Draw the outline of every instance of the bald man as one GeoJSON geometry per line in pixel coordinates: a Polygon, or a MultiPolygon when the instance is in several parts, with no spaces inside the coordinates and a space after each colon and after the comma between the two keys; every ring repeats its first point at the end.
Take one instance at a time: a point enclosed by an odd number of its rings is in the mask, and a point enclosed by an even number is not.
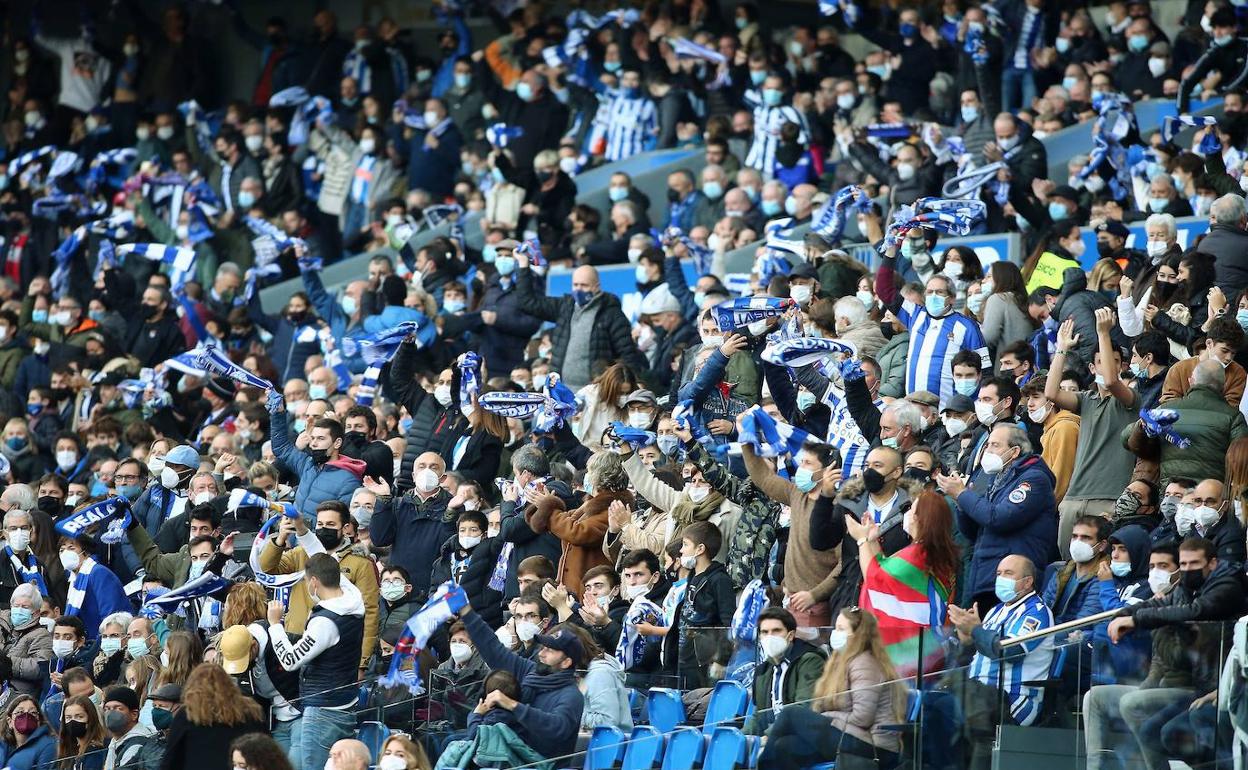
{"type": "Polygon", "coordinates": [[[371,762],[371,757],[368,747],[361,741],[354,739],[344,739],[333,743],[329,753],[329,762],[325,765],[326,770],[367,770],[371,762]]]}
{"type": "Polygon", "coordinates": [[[413,489],[397,498],[393,497],[390,485],[383,479],[366,478],[364,488],[378,496],[370,528],[372,544],[379,547],[393,546],[389,566],[401,566],[409,572],[414,598],[422,601],[430,586],[432,568],[443,544],[456,533],[455,516],[447,511],[450,495],[443,487],[446,469],[445,460],[436,452],[428,451],[416,456],[412,468],[413,489]]]}
{"type": "Polygon", "coordinates": [[[591,371],[595,362],[624,362],[638,374],[646,371],[650,365],[632,337],[632,327],[622,310],[617,295],[602,292],[598,272],[594,267],[586,265],[577,268],[572,275],[572,294],[559,297],[546,296],[534,288],[527,255],[518,255],[517,292],[521,309],[540,320],[553,322],[551,368],[560,373],[565,384],[574,391],[591,382],[591,371]]]}

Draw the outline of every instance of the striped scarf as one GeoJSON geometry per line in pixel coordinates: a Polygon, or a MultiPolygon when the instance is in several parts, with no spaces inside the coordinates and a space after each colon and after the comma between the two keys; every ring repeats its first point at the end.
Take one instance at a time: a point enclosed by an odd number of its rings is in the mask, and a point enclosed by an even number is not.
{"type": "Polygon", "coordinates": [[[33,552],[27,551],[27,557],[25,565],[9,545],[5,545],[4,552],[14,568],[15,573],[21,575],[23,583],[34,583],[44,598],[48,597],[48,589],[42,573],[33,552]]]}
{"type": "Polygon", "coordinates": [[[90,576],[94,569],[98,566],[92,557],[84,555],[77,571],[71,573],[69,590],[68,590],[64,614],[68,616],[75,616],[80,615],[90,582],[90,576]]]}

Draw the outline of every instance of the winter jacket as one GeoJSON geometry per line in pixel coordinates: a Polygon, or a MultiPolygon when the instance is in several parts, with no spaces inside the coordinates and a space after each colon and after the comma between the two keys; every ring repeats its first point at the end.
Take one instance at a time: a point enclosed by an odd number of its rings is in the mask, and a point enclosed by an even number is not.
{"type": "Polygon", "coordinates": [[[699,442],[694,440],[684,445],[687,460],[697,466],[710,486],[741,509],[727,543],[728,548],[725,560],[726,568],[735,588],[739,590],[756,578],[766,575],[772,551],[776,543],[782,505],[770,497],[750,479],[735,476],[723,465],[715,460],[699,442]]]}
{"type": "MultiPolygon", "coordinates": [[[[687,491],[674,489],[652,474],[637,454],[633,453],[624,461],[623,465],[635,492],[656,508],[669,514],[679,505],[690,506],[694,505],[687,491]]],[[[716,510],[705,518],[720,529],[723,539],[720,551],[712,557],[715,561],[725,562],[741,509],[725,495],[716,510]]],[[[691,522],[674,522],[668,542],[679,541],[684,526],[691,522]]],[[[655,553],[660,553],[663,545],[655,553]]]]}
{"type": "Polygon", "coordinates": [[[1063,272],[1063,284],[1060,296],[1053,310],[1053,316],[1059,325],[1072,318],[1079,342],[1073,348],[1082,362],[1091,364],[1098,345],[1095,316],[1095,310],[1102,308],[1113,308],[1113,303],[1100,294],[1087,288],[1087,277],[1082,268],[1070,267],[1063,272]]]}
{"type": "MultiPolygon", "coordinates": [[[[412,488],[412,468],[417,457],[424,452],[430,451],[446,456],[445,452],[448,446],[453,447],[462,425],[451,410],[451,404],[444,406],[422,387],[417,378],[418,371],[426,355],[413,342],[403,342],[390,365],[389,386],[394,402],[406,408],[412,419],[394,492],[402,493],[412,488]]],[[[439,544],[446,538],[438,539],[439,544]]]]}
{"type": "MultiPolygon", "coordinates": [[[[835,498],[829,498],[821,494],[811,513],[810,546],[816,550],[825,551],[839,548],[841,568],[839,578],[831,599],[831,612],[834,619],[844,607],[857,606],[863,582],[856,541],[848,533],[845,520],[849,515],[860,521],[868,509],[869,498],[860,475],[845,482],[835,498]]],[[[891,556],[912,542],[902,526],[904,514],[923,490],[921,484],[904,478],[896,489],[897,498],[886,518],[879,524],[880,534],[879,544],[884,556],[891,556]]]]}
{"type": "Polygon", "coordinates": [[[549,494],[537,500],[533,509],[526,514],[529,526],[536,533],[550,532],[562,541],[562,550],[555,581],[566,587],[575,597],[583,593],[582,575],[590,568],[610,564],[602,547],[608,524],[608,508],[611,502],[618,500],[631,507],[634,498],[629,491],[602,491],[584,501],[579,509],[568,512],[564,501],[555,495],[549,494]]]}
{"type": "Polygon", "coordinates": [[[494,273],[487,281],[478,312],[448,317],[444,320],[444,337],[449,338],[457,337],[461,330],[471,331],[475,336],[478,350],[490,372],[507,373],[526,360],[524,352],[529,341],[541,326],[541,321],[522,309],[514,277],[505,279],[494,273]],[[497,316],[492,324],[485,324],[481,317],[481,311],[492,311],[497,316]]]}
{"type": "MultiPolygon", "coordinates": [[[[782,659],[782,663],[787,666],[782,677],[781,690],[782,704],[806,704],[813,696],[815,684],[821,676],[827,657],[823,650],[801,639],[795,637],[782,659]]],[[[754,710],[746,720],[743,731],[748,735],[762,735],[775,718],[772,695],[777,662],[768,657],[763,657],[753,670],[752,699],[754,710]]]]}
{"type": "MultiPolygon", "coordinates": [[[[301,270],[300,275],[304,289],[317,315],[329,323],[331,331],[339,345],[344,338],[357,339],[367,335],[361,321],[355,322],[343,309],[340,301],[326,290],[320,272],[316,270],[301,270]]],[[[351,373],[362,373],[366,367],[362,356],[347,357],[346,363],[351,373]]]]}
{"type": "MultiPolygon", "coordinates": [[[[531,316],[555,324],[552,335],[551,369],[562,373],[570,368],[566,359],[574,324],[585,314],[594,313],[592,331],[584,349],[587,359],[578,363],[588,375],[596,361],[627,363],[638,376],[649,369],[646,357],[641,353],[632,337],[632,327],[621,308],[619,297],[602,291],[583,307],[578,307],[572,295],[548,297],[538,293],[531,270],[521,269],[516,272],[519,306],[531,316]]],[[[564,375],[570,387],[579,387],[590,381],[574,382],[564,375]]]]}
{"type": "Polygon", "coordinates": [[[1245,613],[1245,598],[1248,594],[1248,577],[1243,573],[1242,565],[1220,561],[1197,591],[1191,592],[1181,584],[1172,589],[1167,595],[1129,606],[1124,613],[1133,618],[1137,629],[1152,629],[1175,624],[1209,621],[1233,621],[1245,613]]]}
{"type": "Polygon", "coordinates": [[[174,356],[186,351],[186,339],[178,325],[176,317],[172,315],[170,310],[158,320],[134,319],[129,326],[124,343],[124,348],[128,354],[138,359],[140,366],[151,367],[161,364],[174,356]]]}
{"type": "MultiPolygon", "coordinates": [[[[356,171],[365,155],[351,136],[336,126],[326,124],[315,127],[308,135],[308,148],[326,163],[326,174],[317,203],[323,213],[340,216],[345,213],[356,171]]],[[[379,155],[373,166],[366,204],[369,212],[376,212],[379,205],[393,196],[402,183],[401,173],[385,155],[379,155]]]]}
{"type": "Polygon", "coordinates": [[[471,604],[488,624],[494,627],[501,626],[504,620],[501,609],[502,593],[492,589],[489,585],[497,560],[498,551],[493,545],[498,542],[497,538],[487,538],[466,553],[459,547],[458,534],[452,534],[440,547],[439,556],[433,565],[430,585],[436,587],[451,579],[463,588],[471,604]],[[466,556],[468,561],[461,575],[453,575],[453,562],[466,556]]]}
{"type": "MultiPolygon", "coordinates": [[[[1100,596],[1097,573],[1100,562],[1108,559],[1103,553],[1089,563],[1089,571],[1082,577],[1078,576],[1075,561],[1056,561],[1046,568],[1044,576],[1042,597],[1046,606],[1050,607],[1056,624],[1090,616],[1100,610],[1100,596]]],[[[1058,634],[1057,639],[1065,639],[1065,634],[1058,634]]]]}
{"type": "Polygon", "coordinates": [[[854,344],[857,348],[859,357],[873,357],[889,342],[884,336],[877,321],[868,318],[851,325],[838,335],[837,339],[854,344]]]}
{"type": "Polygon", "coordinates": [[[266,731],[268,726],[266,719],[254,722],[248,721],[235,725],[215,724],[202,725],[191,722],[184,710],[178,710],[174,715],[166,740],[160,765],[161,770],[216,770],[232,759],[231,744],[233,740],[246,734],[266,731]]]}
{"type": "Polygon", "coordinates": [[[431,674],[430,698],[433,706],[442,708],[441,718],[450,722],[454,729],[459,730],[465,729],[469,717],[483,696],[483,681],[490,672],[490,668],[476,651],[462,667],[456,668],[454,661],[449,659],[440,664],[431,674]]]}
{"type": "Polygon", "coordinates": [[[1003,293],[989,294],[984,304],[983,319],[981,327],[985,340],[994,353],[1019,341],[1027,341],[1034,331],[1034,325],[1026,311],[1018,306],[1011,295],[1003,293]]]}
{"type": "Polygon", "coordinates": [[[431,146],[425,141],[430,130],[413,130],[404,154],[408,157],[406,173],[407,188],[413,190],[425,190],[435,200],[443,199],[450,195],[460,170],[460,151],[463,144],[463,138],[459,129],[452,123],[434,137],[437,146],[431,146]]]}
{"type": "MultiPolygon", "coordinates": [[[[360,667],[364,669],[377,644],[379,625],[379,577],[377,567],[365,546],[344,543],[331,555],[340,563],[340,570],[360,592],[364,603],[364,626],[360,667]]],[[[259,557],[260,568],[270,575],[289,574],[303,571],[310,555],[306,547],[317,553],[327,552],[310,529],[303,537],[298,538],[300,544],[284,552],[273,537],[267,538],[259,557]]],[[[301,635],[313,610],[313,605],[302,580],[292,586],[284,624],[289,633],[301,635]]]]}
{"type": "Polygon", "coordinates": [[[8,770],[35,770],[46,766],[57,758],[57,741],[46,724],[38,727],[21,747],[8,743],[0,745],[2,757],[0,763],[8,770]]]}
{"type": "Polygon", "coordinates": [[[263,328],[272,335],[272,341],[266,346],[270,359],[279,372],[279,380],[284,383],[290,379],[304,377],[305,365],[308,356],[321,355],[321,348],[316,333],[319,319],[310,315],[304,322],[296,324],[286,314],[268,315],[262,309],[259,292],[255,292],[247,306],[249,319],[256,325],[263,328]]]}
{"type": "Polygon", "coordinates": [[[191,562],[189,545],[183,545],[176,552],[163,554],[144,527],[136,519],[127,532],[130,544],[138,555],[147,576],[173,588],[181,587],[188,580],[191,562]]]}
{"type": "Polygon", "coordinates": [[[455,531],[455,517],[446,510],[450,495],[440,488],[431,498],[424,500],[411,493],[398,497],[380,497],[376,503],[374,515],[370,525],[370,535],[373,545],[380,547],[393,546],[388,564],[404,567],[408,571],[413,589],[413,600],[423,602],[430,587],[433,564],[441,546],[455,531]]]}
{"type": "Polygon", "coordinates": [[[903,331],[894,334],[879,352],[877,358],[881,371],[879,396],[883,397],[900,398],[906,394],[905,383],[909,342],[909,331],[903,331]]]}
{"type": "Polygon", "coordinates": [[[1053,474],[1038,455],[1030,454],[1020,457],[991,478],[990,486],[982,492],[968,489],[957,497],[957,525],[963,536],[975,544],[971,568],[966,580],[968,596],[994,590],[997,564],[1007,555],[1024,555],[1035,564],[1047,563],[1057,541],[1057,521],[1053,474]]]}
{"type": "MultiPolygon", "coordinates": [[[[730,360],[717,348],[687,383],[680,388],[677,398],[679,402],[692,401],[693,417],[705,428],[712,420],[721,419],[734,423],[736,418],[751,407],[752,403],[738,396],[730,383],[726,389],[719,386],[725,382],[727,368],[731,362],[736,360],[736,354],[730,360]]],[[[717,445],[727,445],[732,437],[728,435],[712,435],[711,439],[717,445]]]]}
{"type": "Polygon", "coordinates": [[[1221,479],[1225,477],[1227,447],[1235,440],[1248,434],[1248,426],[1240,410],[1227,404],[1222,393],[1205,386],[1195,386],[1183,397],[1166,402],[1165,408],[1176,410],[1180,418],[1170,427],[1177,433],[1190,439],[1191,445],[1181,450],[1169,441],[1161,441],[1161,484],[1166,484],[1171,478],[1182,477],[1200,480],[1208,478],[1221,479]]]}
{"type": "Polygon", "coordinates": [[[581,729],[590,731],[599,726],[613,726],[628,734],[633,726],[628,691],[625,687],[624,669],[612,652],[608,651],[590,662],[582,681],[584,693],[584,709],[580,725],[581,729]]]}
{"type": "Polygon", "coordinates": [[[1248,232],[1237,226],[1221,224],[1214,224],[1196,247],[1196,251],[1214,257],[1215,283],[1230,298],[1241,289],[1248,286],[1248,232]]]}
{"type": "Polygon", "coordinates": [[[519,505],[515,502],[504,500],[500,503],[501,526],[499,540],[513,544],[513,551],[508,563],[506,586],[504,593],[505,599],[512,599],[520,594],[516,576],[516,568],[521,561],[532,556],[542,555],[551,560],[551,564],[558,564],[562,554],[563,546],[559,538],[549,531],[535,532],[528,522],[529,517],[533,510],[532,506],[521,501],[519,505]]]}
{"type": "Polygon", "coordinates": [[[529,746],[546,757],[568,756],[574,750],[585,704],[585,700],[577,685],[574,674],[570,670],[551,673],[539,673],[537,664],[504,648],[493,631],[477,613],[472,612],[462,618],[472,641],[484,661],[493,669],[503,669],[512,673],[520,683],[521,691],[520,701],[512,713],[517,723],[524,729],[529,746]]]}
{"type": "Polygon", "coordinates": [[[1054,404],[1042,425],[1041,444],[1041,457],[1055,476],[1055,497],[1059,503],[1062,499],[1075,470],[1076,450],[1081,419],[1077,414],[1060,409],[1054,404]]]}
{"type": "Polygon", "coordinates": [[[10,610],[4,610],[0,615],[0,645],[11,663],[12,671],[9,681],[17,692],[38,696],[45,679],[47,666],[52,657],[52,634],[40,624],[37,615],[20,628],[13,628],[10,610]]]}
{"type": "Polygon", "coordinates": [[[354,492],[360,485],[366,465],[363,461],[342,456],[318,466],[308,452],[297,449],[291,441],[288,429],[288,413],[283,410],[271,415],[270,426],[273,452],[299,479],[294,502],[298,511],[309,520],[310,525],[315,522],[315,512],[318,505],[324,501],[337,499],[349,505],[354,492]]]}
{"type": "MultiPolygon", "coordinates": [[[[1121,543],[1127,548],[1131,566],[1131,572],[1125,577],[1112,577],[1107,580],[1097,580],[1100,603],[1097,612],[1117,609],[1151,599],[1153,592],[1148,581],[1148,563],[1151,547],[1149,532],[1140,525],[1128,525],[1114,531],[1110,538],[1110,545],[1121,543]]],[[[1148,669],[1151,641],[1151,632],[1139,630],[1120,638],[1117,644],[1111,642],[1108,635],[1108,621],[1095,626],[1093,643],[1095,668],[1108,678],[1121,683],[1135,684],[1142,680],[1148,669]]]]}
{"type": "MultiPolygon", "coordinates": [[[[1173,400],[1187,395],[1191,389],[1190,381],[1192,373],[1201,360],[1200,356],[1193,356],[1172,365],[1166,370],[1159,400],[1161,404],[1168,405],[1173,400]]],[[[1225,368],[1226,382],[1222,395],[1228,405],[1238,408],[1248,387],[1248,372],[1238,363],[1233,361],[1225,368]]]]}

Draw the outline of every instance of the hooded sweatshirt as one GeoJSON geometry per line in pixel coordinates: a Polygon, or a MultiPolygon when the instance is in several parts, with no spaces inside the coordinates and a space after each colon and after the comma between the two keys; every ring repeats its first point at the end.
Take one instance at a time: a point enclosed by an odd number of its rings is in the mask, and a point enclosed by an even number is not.
{"type": "Polygon", "coordinates": [[[627,691],[625,687],[624,670],[618,659],[606,653],[590,662],[582,683],[585,701],[581,722],[581,730],[591,730],[599,726],[613,726],[627,733],[633,726],[627,691]]]}
{"type": "MultiPolygon", "coordinates": [[[[1125,577],[1113,577],[1108,580],[1098,580],[1100,611],[1106,611],[1136,604],[1149,599],[1153,593],[1148,581],[1151,542],[1149,532],[1140,525],[1128,525],[1115,531],[1109,539],[1109,544],[1120,543],[1127,547],[1132,571],[1125,577]]],[[[1098,669],[1113,677],[1118,683],[1136,683],[1147,673],[1151,649],[1150,632],[1141,630],[1123,637],[1117,644],[1111,644],[1108,635],[1108,622],[1096,625],[1094,632],[1094,663],[1098,669]]]]}

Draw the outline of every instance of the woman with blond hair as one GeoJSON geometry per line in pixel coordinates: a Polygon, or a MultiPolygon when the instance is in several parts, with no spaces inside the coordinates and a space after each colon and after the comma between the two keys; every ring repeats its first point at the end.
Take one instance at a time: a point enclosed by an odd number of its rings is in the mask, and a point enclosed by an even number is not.
{"type": "Polygon", "coordinates": [[[222,667],[214,664],[200,664],[192,671],[183,688],[181,709],[176,712],[169,729],[161,770],[216,770],[231,766],[232,757],[231,744],[237,738],[248,733],[267,732],[268,726],[261,707],[257,702],[243,695],[238,686],[222,667]]]}
{"type": "Polygon", "coordinates": [[[1227,452],[1226,463],[1226,492],[1232,503],[1234,513],[1242,525],[1248,515],[1248,437],[1242,437],[1232,441],[1227,452]]]}
{"type": "Polygon", "coordinates": [[[377,764],[377,770],[432,770],[432,765],[424,749],[404,735],[400,734],[393,734],[384,742],[377,764]]]}
{"type": "Polygon", "coordinates": [[[885,649],[875,617],[854,607],[841,610],[829,640],[832,652],[814,689],[814,696],[809,709],[793,705],[780,711],[770,730],[759,766],[795,770],[819,763],[837,761],[842,753],[875,760],[880,770],[890,770],[898,765],[901,748],[900,734],[883,728],[903,722],[906,695],[885,649]]]}
{"type": "Polygon", "coordinates": [[[203,647],[197,635],[186,631],[178,631],[170,634],[165,641],[165,650],[161,654],[162,669],[153,689],[165,684],[173,684],[184,686],[193,669],[203,662],[203,647]]]}
{"type": "Polygon", "coordinates": [[[255,582],[236,583],[229,589],[222,609],[221,628],[228,628],[234,625],[247,625],[265,619],[268,599],[264,588],[255,582]]]}

